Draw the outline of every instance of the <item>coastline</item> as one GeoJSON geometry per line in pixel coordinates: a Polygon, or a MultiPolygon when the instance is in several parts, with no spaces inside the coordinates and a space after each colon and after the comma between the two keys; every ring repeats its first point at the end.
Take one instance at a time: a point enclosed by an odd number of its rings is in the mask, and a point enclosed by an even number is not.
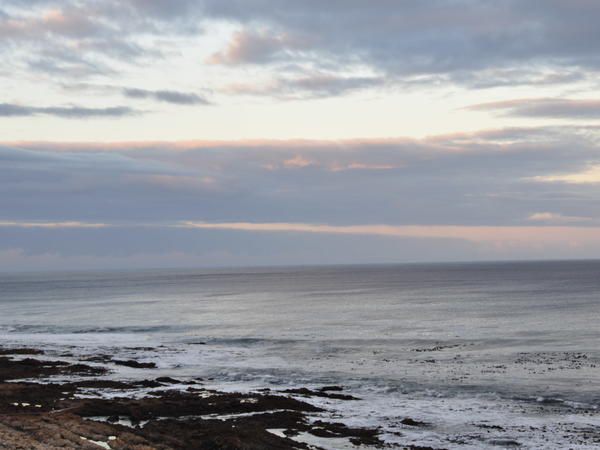
{"type": "MultiPolygon", "coordinates": [[[[380,430],[376,428],[351,427],[342,423],[319,420],[318,415],[324,409],[310,403],[310,398],[322,397],[351,402],[357,398],[344,393],[342,386],[325,386],[318,389],[301,388],[274,391],[267,388],[255,393],[220,392],[203,387],[203,379],[181,380],[163,376],[152,379],[128,380],[108,380],[101,377],[111,372],[112,365],[151,369],[153,365],[132,360],[112,360],[106,355],[86,358],[74,363],[55,358],[47,359],[43,351],[35,348],[0,348],[0,449],[112,449],[116,450],[251,449],[321,449],[310,440],[327,440],[348,448],[392,448],[379,437],[380,430]]],[[[413,427],[426,425],[406,417],[406,425],[413,427]]],[[[409,446],[394,447],[427,450],[432,448],[409,446]]]]}

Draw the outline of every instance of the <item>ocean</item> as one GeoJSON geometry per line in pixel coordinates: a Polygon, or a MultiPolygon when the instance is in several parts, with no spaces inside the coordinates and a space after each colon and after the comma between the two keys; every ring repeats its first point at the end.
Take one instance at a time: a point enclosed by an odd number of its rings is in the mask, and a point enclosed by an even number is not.
{"type": "MultiPolygon", "coordinates": [[[[380,426],[386,442],[446,448],[600,448],[600,261],[513,262],[194,270],[166,270],[0,274],[0,344],[38,346],[56,358],[68,351],[79,356],[101,352],[158,364],[151,376],[202,377],[207,385],[222,390],[240,391],[340,385],[361,400],[347,402],[330,399],[311,399],[331,410],[329,419],[355,425],[380,426]],[[409,427],[401,422],[407,417],[429,424],[423,427],[409,427]]],[[[112,376],[140,378],[141,369],[119,367],[112,376]]]]}

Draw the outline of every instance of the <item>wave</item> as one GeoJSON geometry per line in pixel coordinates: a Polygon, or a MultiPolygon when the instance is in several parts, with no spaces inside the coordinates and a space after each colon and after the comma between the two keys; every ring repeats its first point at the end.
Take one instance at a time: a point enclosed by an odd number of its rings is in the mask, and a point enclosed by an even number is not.
{"type": "Polygon", "coordinates": [[[168,325],[144,326],[135,325],[129,326],[79,326],[57,325],[25,324],[14,324],[10,325],[0,325],[0,333],[13,334],[101,334],[108,333],[112,334],[131,333],[177,333],[184,332],[190,327],[168,325]]]}

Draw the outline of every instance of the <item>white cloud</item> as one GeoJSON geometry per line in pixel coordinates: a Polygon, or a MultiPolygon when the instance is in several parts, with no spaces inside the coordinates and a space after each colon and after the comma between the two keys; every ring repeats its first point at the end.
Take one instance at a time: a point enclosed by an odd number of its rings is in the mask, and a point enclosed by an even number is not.
{"type": "Polygon", "coordinates": [[[585,223],[594,221],[595,220],[589,217],[563,215],[558,213],[546,212],[537,212],[539,213],[534,213],[529,216],[527,220],[534,222],[540,222],[558,224],[585,223]]]}
{"type": "Polygon", "coordinates": [[[544,182],[554,182],[570,184],[596,184],[600,183],[600,165],[592,165],[587,168],[579,172],[563,174],[548,175],[532,177],[535,181],[544,182]]]}

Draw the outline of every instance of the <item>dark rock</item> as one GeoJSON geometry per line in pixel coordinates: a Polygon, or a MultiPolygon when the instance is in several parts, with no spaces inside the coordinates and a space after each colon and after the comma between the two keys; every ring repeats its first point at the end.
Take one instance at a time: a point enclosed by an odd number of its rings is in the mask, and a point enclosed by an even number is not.
{"type": "Polygon", "coordinates": [[[114,360],[114,359],[110,361],[117,365],[130,367],[133,368],[141,368],[145,369],[152,368],[156,368],[156,364],[153,362],[147,362],[147,363],[135,361],[136,360],[114,360]]]}
{"type": "Polygon", "coordinates": [[[418,421],[411,418],[406,418],[400,421],[403,425],[404,425],[416,427],[425,427],[429,425],[427,422],[418,421]]]}
{"type": "Polygon", "coordinates": [[[163,384],[155,380],[143,380],[135,383],[136,388],[137,387],[152,388],[162,387],[164,385],[163,384]]]}
{"type": "Polygon", "coordinates": [[[521,445],[520,443],[514,440],[510,439],[493,439],[488,441],[489,444],[498,446],[509,447],[520,447],[521,445]]]}
{"type": "Polygon", "coordinates": [[[325,392],[328,391],[343,391],[344,388],[340,386],[324,386],[319,389],[319,391],[325,392]]]}
{"type": "Polygon", "coordinates": [[[440,448],[434,448],[429,446],[409,445],[409,446],[402,447],[405,449],[403,450],[446,450],[448,449],[440,448]]]}
{"type": "Polygon", "coordinates": [[[0,355],[40,355],[45,353],[41,350],[30,348],[0,348],[0,355]]]}
{"type": "Polygon", "coordinates": [[[165,384],[181,384],[181,381],[178,380],[170,377],[160,377],[155,379],[155,381],[165,384]]]}
{"type": "Polygon", "coordinates": [[[330,393],[322,389],[317,391],[312,390],[305,388],[299,388],[295,389],[289,389],[280,392],[291,394],[300,395],[307,397],[321,397],[342,400],[358,400],[360,399],[351,395],[330,393]]]}
{"type": "Polygon", "coordinates": [[[476,426],[483,429],[488,429],[492,430],[505,431],[505,428],[502,427],[497,425],[481,424],[477,424],[474,426],[476,426]]]}
{"type": "Polygon", "coordinates": [[[0,357],[0,381],[30,378],[43,378],[58,375],[68,375],[95,376],[104,374],[107,372],[105,368],[94,367],[82,364],[71,364],[61,361],[45,361],[29,358],[17,361],[7,357],[0,357]]]}
{"type": "MultiPolygon", "coordinates": [[[[316,436],[346,438],[356,445],[382,448],[386,445],[379,439],[379,429],[349,427],[344,424],[319,420],[313,423],[307,418],[307,413],[323,412],[321,408],[288,396],[273,395],[267,391],[255,394],[226,393],[202,390],[210,395],[199,395],[198,388],[183,392],[166,389],[152,392],[151,396],[140,398],[79,398],[74,395],[81,389],[136,389],[140,387],[157,387],[180,382],[170,377],[160,377],[155,380],[125,381],[94,379],[60,384],[16,383],[0,383],[0,447],[17,449],[70,448],[92,449],[97,447],[85,440],[108,442],[113,449],[166,450],[262,450],[306,449],[310,446],[289,439],[305,431],[316,436]],[[269,428],[284,428],[284,438],[268,432],[269,428]],[[133,427],[119,425],[120,418],[130,421],[133,427]],[[213,415],[224,417],[208,420],[200,417],[213,415]],[[107,417],[106,421],[94,421],[98,417],[107,417]],[[228,415],[246,414],[238,417],[228,415]]],[[[106,372],[106,368],[56,361],[41,361],[29,358],[19,361],[0,356],[0,376],[8,378],[44,378],[54,375],[100,375],[106,372]]],[[[299,389],[299,392],[322,396],[337,395],[326,391],[340,391],[336,388],[315,391],[299,389]]]]}

